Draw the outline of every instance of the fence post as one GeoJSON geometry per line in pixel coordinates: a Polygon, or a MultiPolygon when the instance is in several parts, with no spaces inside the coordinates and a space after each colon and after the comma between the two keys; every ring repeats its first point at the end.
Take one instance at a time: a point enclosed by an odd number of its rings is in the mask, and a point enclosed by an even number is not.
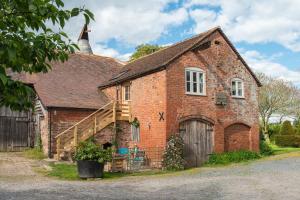
{"type": "Polygon", "coordinates": [[[76,125],[74,128],[74,147],[76,148],[78,144],[78,129],[76,125]]]}
{"type": "Polygon", "coordinates": [[[56,143],[57,141],[56,146],[57,156],[57,160],[60,160],[61,148],[60,150],[61,146],[61,137],[58,137],[56,143]]]}
{"type": "Polygon", "coordinates": [[[117,106],[116,105],[116,101],[114,101],[113,104],[113,122],[116,122],[116,112],[117,106]]]}
{"type": "Polygon", "coordinates": [[[128,102],[128,112],[129,118],[129,122],[132,122],[131,107],[131,102],[128,102]]]}
{"type": "Polygon", "coordinates": [[[97,130],[97,119],[95,114],[94,123],[94,134],[96,134],[97,130]]]}

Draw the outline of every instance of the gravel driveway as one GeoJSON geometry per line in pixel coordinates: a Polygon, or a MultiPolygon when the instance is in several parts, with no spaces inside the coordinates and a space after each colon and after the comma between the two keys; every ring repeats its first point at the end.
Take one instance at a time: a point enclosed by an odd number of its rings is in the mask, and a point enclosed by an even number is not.
{"type": "Polygon", "coordinates": [[[0,153],[0,199],[7,200],[13,199],[28,200],[45,200],[68,199],[73,200],[104,199],[209,199],[226,199],[230,200],[237,199],[268,199],[300,199],[300,157],[289,157],[281,159],[273,159],[257,161],[250,164],[242,164],[234,166],[215,168],[203,168],[191,170],[177,174],[160,175],[143,177],[131,177],[114,180],[82,181],[61,181],[53,179],[49,179],[35,173],[30,167],[38,163],[24,159],[15,154],[6,154],[0,153]],[[9,166],[9,161],[11,164],[12,170],[9,166]]]}

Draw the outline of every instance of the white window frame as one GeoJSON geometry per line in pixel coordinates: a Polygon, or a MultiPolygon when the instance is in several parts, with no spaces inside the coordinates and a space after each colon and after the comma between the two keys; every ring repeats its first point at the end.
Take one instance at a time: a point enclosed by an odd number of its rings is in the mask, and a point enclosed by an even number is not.
{"type": "Polygon", "coordinates": [[[131,99],[131,87],[130,83],[126,83],[128,84],[124,84],[123,87],[123,101],[126,102],[130,101],[131,99]],[[129,99],[126,99],[126,90],[127,86],[129,89],[129,93],[128,96],[129,94],[129,99]]]}
{"type": "Polygon", "coordinates": [[[185,68],[185,93],[190,95],[194,95],[205,96],[206,94],[206,75],[204,71],[202,69],[193,67],[188,67],[190,68],[185,68]],[[202,80],[203,89],[201,93],[200,91],[200,80],[199,75],[202,74],[202,75],[203,82],[202,80]],[[188,71],[190,74],[190,79],[188,82],[187,78],[187,75],[188,71]],[[193,73],[196,73],[196,81],[193,80],[193,73]],[[188,91],[187,84],[189,81],[190,83],[190,91],[188,91]],[[196,83],[196,92],[194,92],[193,82],[194,83],[196,83]]]}
{"type": "Polygon", "coordinates": [[[231,96],[235,98],[245,98],[244,95],[244,81],[242,79],[238,78],[233,78],[230,83],[231,85],[231,96]],[[240,96],[238,93],[239,87],[238,89],[238,85],[239,81],[241,84],[242,93],[240,96]],[[233,95],[233,82],[235,82],[235,87],[236,93],[237,94],[233,95]]]}

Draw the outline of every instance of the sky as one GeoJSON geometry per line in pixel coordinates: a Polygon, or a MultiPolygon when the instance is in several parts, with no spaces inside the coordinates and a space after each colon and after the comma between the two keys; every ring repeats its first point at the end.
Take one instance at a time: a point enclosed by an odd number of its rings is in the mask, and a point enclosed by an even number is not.
{"type": "MultiPolygon", "coordinates": [[[[251,68],[256,72],[262,72],[266,74],[277,78],[281,78],[300,86],[300,0],[74,0],[72,1],[65,1],[66,8],[79,7],[84,7],[89,9],[95,14],[95,20],[89,25],[90,33],[89,32],[90,43],[95,54],[113,57],[121,60],[126,61],[134,51],[137,45],[145,43],[163,45],[170,45],[205,31],[219,25],[233,43],[251,68]]],[[[63,30],[70,36],[72,40],[76,41],[83,25],[84,21],[83,15],[69,21],[63,30]]]]}

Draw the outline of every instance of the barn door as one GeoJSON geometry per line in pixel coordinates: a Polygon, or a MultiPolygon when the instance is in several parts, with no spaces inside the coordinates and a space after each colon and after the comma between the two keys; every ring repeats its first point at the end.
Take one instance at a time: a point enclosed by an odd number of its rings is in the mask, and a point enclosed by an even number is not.
{"type": "Polygon", "coordinates": [[[184,156],[186,163],[186,167],[197,167],[201,166],[204,162],[208,160],[209,155],[213,152],[213,134],[212,125],[209,123],[203,121],[197,120],[189,120],[182,122],[180,125],[180,133],[184,141],[184,156]]]}
{"type": "Polygon", "coordinates": [[[17,117],[0,117],[0,151],[17,151],[21,150],[25,147],[29,147],[29,122],[27,118],[17,117]]]}

